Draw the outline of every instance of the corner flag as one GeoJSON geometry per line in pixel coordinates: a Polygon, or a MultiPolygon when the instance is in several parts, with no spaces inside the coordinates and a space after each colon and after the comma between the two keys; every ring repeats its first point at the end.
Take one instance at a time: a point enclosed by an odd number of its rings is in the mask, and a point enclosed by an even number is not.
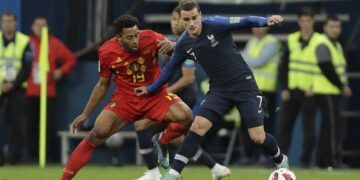
{"type": "Polygon", "coordinates": [[[48,49],[49,48],[48,43],[48,28],[44,27],[42,30],[41,36],[41,40],[39,56],[39,73],[41,90],[40,93],[40,128],[39,159],[39,165],[41,168],[45,167],[46,161],[46,126],[47,104],[47,74],[49,70],[48,49]]]}

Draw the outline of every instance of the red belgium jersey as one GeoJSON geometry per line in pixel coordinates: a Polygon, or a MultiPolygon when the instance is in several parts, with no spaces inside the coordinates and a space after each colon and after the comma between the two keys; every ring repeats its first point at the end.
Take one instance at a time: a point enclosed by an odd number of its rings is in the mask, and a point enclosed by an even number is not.
{"type": "MultiPolygon", "coordinates": [[[[102,45],[99,50],[99,75],[102,77],[110,77],[114,75],[114,80],[116,84],[116,88],[112,96],[122,95],[126,95],[135,96],[134,88],[142,86],[147,86],[154,82],[160,74],[161,70],[158,64],[158,42],[164,39],[164,36],[155,32],[151,30],[139,30],[139,51],[136,53],[126,51],[119,43],[117,37],[115,37],[109,40],[102,45]]],[[[167,88],[166,84],[162,89],[167,88]]]]}

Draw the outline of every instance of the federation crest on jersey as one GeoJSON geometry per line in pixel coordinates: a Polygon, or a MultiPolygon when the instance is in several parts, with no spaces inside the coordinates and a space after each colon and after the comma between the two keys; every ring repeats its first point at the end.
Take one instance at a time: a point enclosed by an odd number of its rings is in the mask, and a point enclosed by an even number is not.
{"type": "Polygon", "coordinates": [[[137,74],[138,74],[140,70],[140,66],[142,66],[136,61],[135,61],[131,63],[129,67],[131,70],[133,72],[137,74]]]}

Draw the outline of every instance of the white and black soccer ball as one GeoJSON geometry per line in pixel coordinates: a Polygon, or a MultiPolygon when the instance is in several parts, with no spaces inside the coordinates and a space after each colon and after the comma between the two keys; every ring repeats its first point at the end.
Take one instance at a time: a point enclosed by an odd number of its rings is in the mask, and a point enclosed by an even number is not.
{"type": "Polygon", "coordinates": [[[270,177],[269,175],[269,180],[296,180],[296,177],[294,173],[288,169],[284,168],[279,168],[281,169],[278,169],[271,173],[270,177]]]}

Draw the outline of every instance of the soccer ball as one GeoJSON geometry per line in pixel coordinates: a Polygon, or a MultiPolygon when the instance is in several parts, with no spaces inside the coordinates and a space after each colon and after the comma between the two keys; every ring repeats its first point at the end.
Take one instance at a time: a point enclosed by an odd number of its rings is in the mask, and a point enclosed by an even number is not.
{"type": "Polygon", "coordinates": [[[276,170],[270,174],[272,175],[269,176],[269,180],[296,180],[296,177],[294,173],[288,169],[284,168],[282,168],[277,170],[276,170]]]}

